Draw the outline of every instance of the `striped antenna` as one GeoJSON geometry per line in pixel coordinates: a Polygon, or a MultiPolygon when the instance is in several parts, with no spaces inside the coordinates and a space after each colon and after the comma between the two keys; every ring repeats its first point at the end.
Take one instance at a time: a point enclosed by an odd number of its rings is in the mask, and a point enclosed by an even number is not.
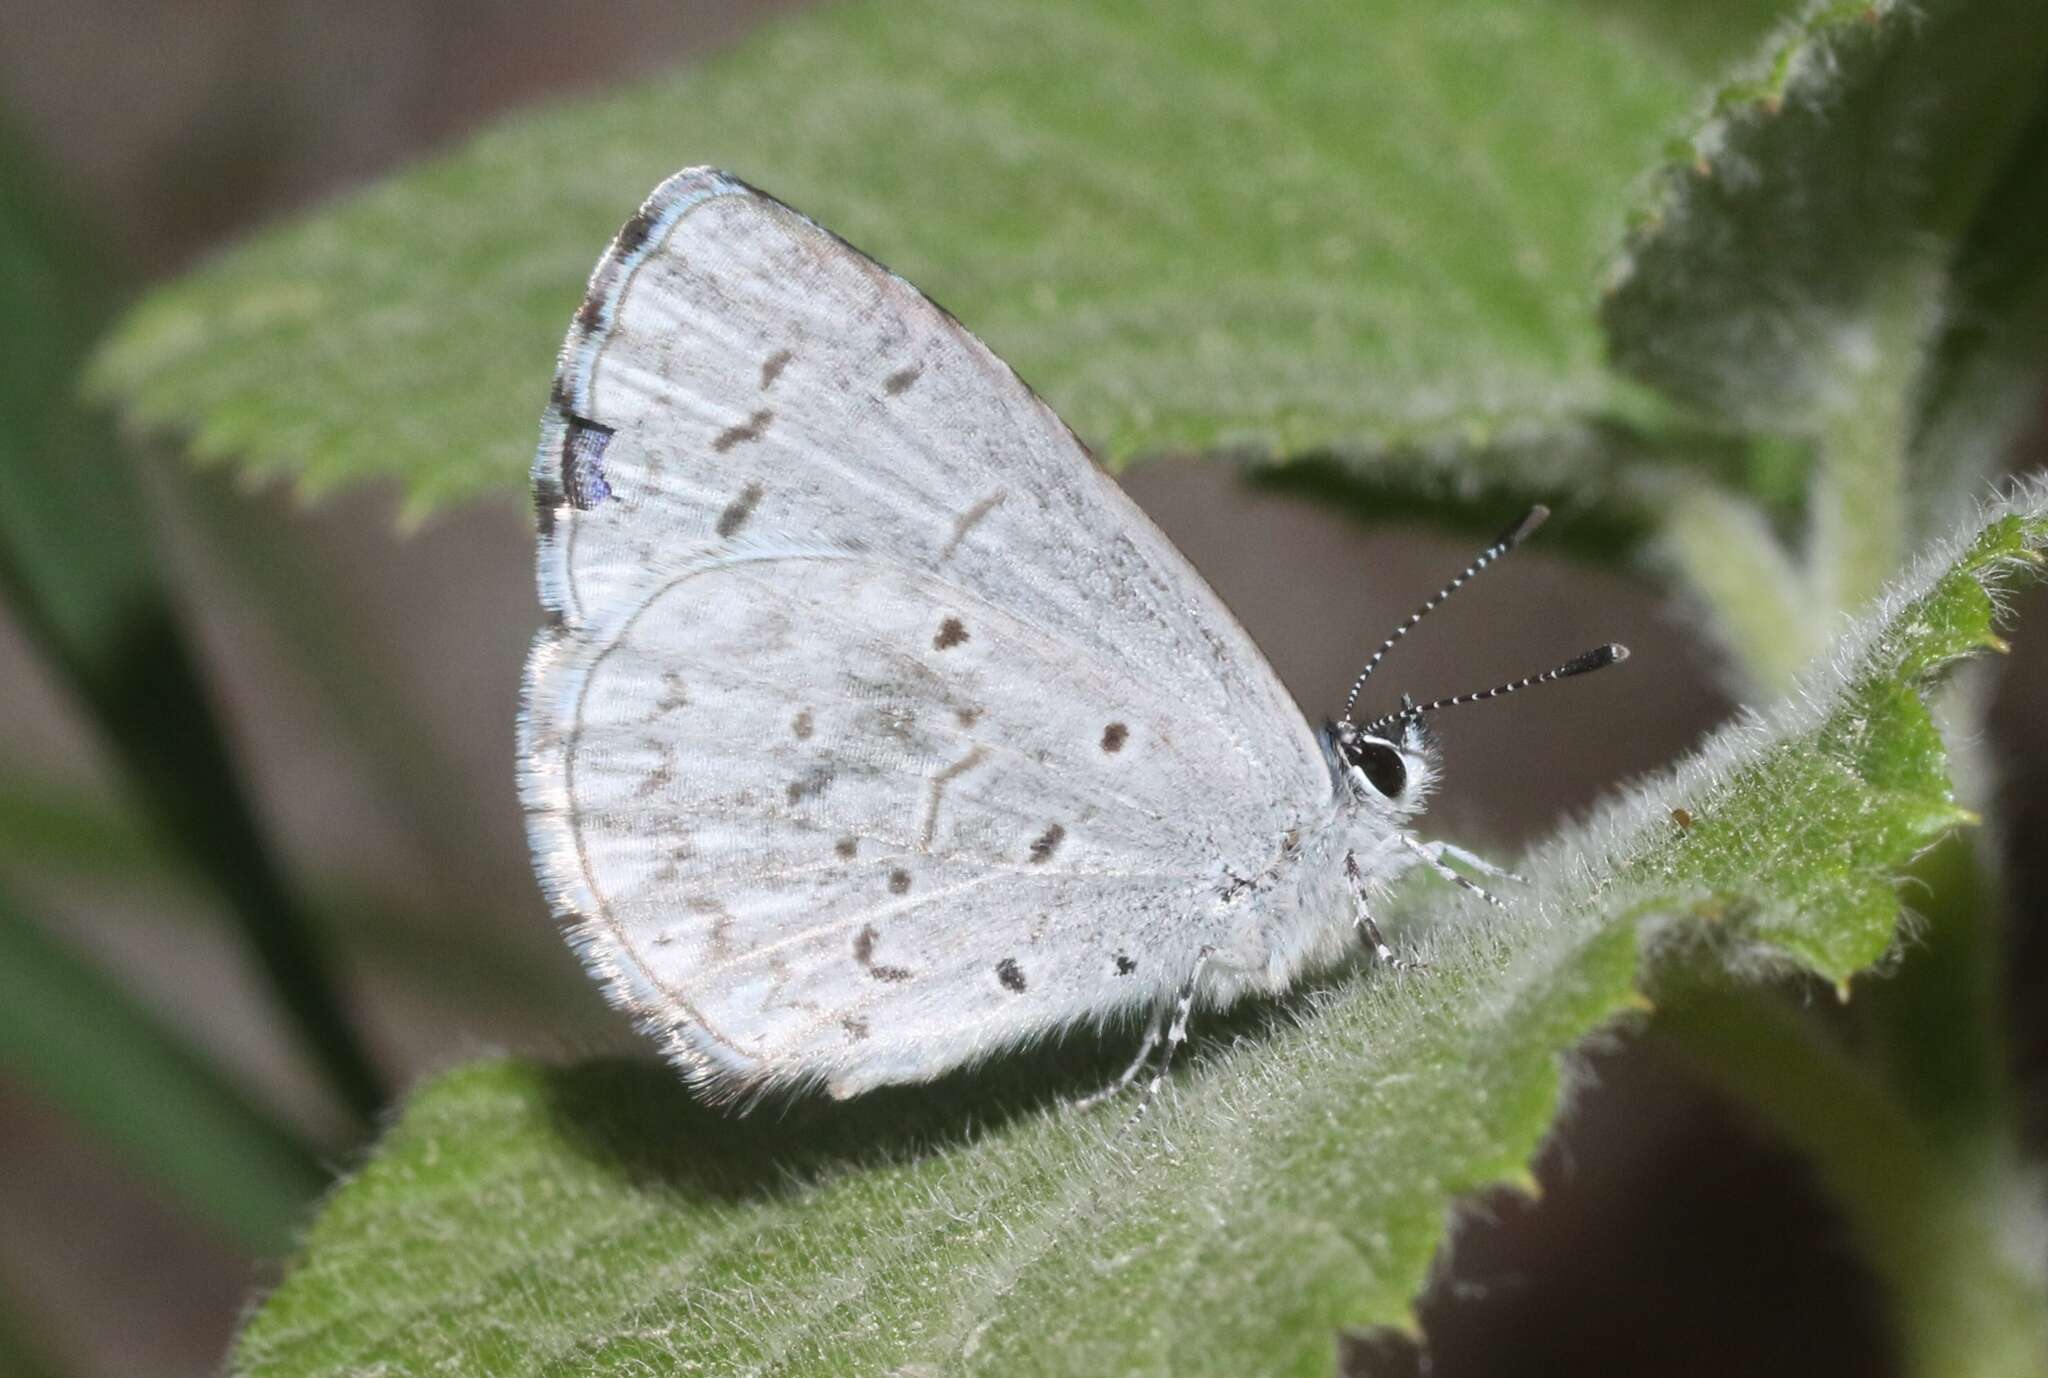
{"type": "Polygon", "coordinates": [[[1429,613],[1492,563],[1510,551],[1541,526],[1550,514],[1546,506],[1539,504],[1532,507],[1518,523],[1503,534],[1445,586],[1413,612],[1375,651],[1351,687],[1344,704],[1343,721],[1349,724],[1355,703],[1365,684],[1392,647],[1429,613]]]}
{"type": "Polygon", "coordinates": [[[1513,694],[1527,688],[1599,670],[1628,659],[1629,653],[1626,647],[1615,642],[1589,650],[1550,671],[1497,686],[1481,692],[1449,696],[1420,705],[1411,705],[1366,725],[1360,731],[1368,735],[1377,735],[1384,729],[1402,721],[1448,707],[1480,702],[1513,694]]]}

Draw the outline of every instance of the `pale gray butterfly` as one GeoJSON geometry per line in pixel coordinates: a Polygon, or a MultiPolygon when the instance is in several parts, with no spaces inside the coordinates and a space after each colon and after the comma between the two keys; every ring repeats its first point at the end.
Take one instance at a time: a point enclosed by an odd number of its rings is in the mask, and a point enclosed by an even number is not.
{"type": "MultiPolygon", "coordinates": [[[[1360,932],[1388,960],[1370,906],[1402,872],[1471,857],[1408,831],[1437,777],[1425,713],[1610,664],[1626,652],[1605,646],[1544,675],[1355,725],[1350,712],[1367,675],[1429,604],[1383,644],[1353,688],[1343,720],[1314,732],[1248,636],[1194,570],[1012,370],[915,288],[790,208],[719,171],[692,168],[660,185],[598,264],[561,356],[534,467],[544,625],[527,664],[521,784],[539,879],[584,962],[697,1089],[720,1099],[820,1084],[839,1096],[933,1077],[1046,1034],[1150,1015],[1132,1081],[1163,1040],[1162,1072],[1194,1006],[1276,991],[1344,956],[1360,932]]],[[[1438,595],[1448,594],[1534,527],[1540,509],[1438,595]]]]}

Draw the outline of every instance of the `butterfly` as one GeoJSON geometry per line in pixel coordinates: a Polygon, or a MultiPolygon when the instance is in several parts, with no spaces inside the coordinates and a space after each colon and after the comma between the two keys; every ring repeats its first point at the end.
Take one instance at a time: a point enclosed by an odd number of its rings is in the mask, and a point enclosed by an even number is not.
{"type": "Polygon", "coordinates": [[[1072,1028],[1148,1021],[1127,1085],[1164,1044],[1155,1087],[1196,1006],[1280,991],[1365,942],[1392,961],[1371,912],[1392,881],[1418,865],[1478,888],[1445,860],[1482,861],[1410,830],[1439,777],[1428,713],[1601,667],[1627,654],[1604,646],[1543,675],[1354,724],[1351,709],[1378,661],[1422,615],[1534,529],[1540,507],[1390,636],[1354,684],[1340,720],[1312,729],[1246,632],[1196,572],[1010,367],[920,291],[793,209],[721,171],[696,167],[660,185],[599,261],[559,359],[533,470],[544,622],[527,661],[519,744],[521,791],[538,878],[571,943],[608,993],[703,1095],[725,1101],[821,1086],[837,1097],[924,1080],[1072,1028]]]}

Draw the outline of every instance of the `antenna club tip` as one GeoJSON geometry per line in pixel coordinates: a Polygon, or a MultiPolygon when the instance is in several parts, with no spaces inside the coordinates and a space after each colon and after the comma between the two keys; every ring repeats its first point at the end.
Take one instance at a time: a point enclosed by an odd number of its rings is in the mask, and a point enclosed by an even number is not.
{"type": "Polygon", "coordinates": [[[1607,667],[1627,659],[1630,653],[1626,647],[1618,643],[1610,643],[1589,650],[1569,661],[1557,672],[1559,678],[1579,675],[1607,667]]]}
{"type": "Polygon", "coordinates": [[[1532,506],[1519,522],[1500,538],[1499,544],[1511,547],[1519,544],[1540,528],[1552,513],[1548,506],[1540,503],[1532,506]]]}

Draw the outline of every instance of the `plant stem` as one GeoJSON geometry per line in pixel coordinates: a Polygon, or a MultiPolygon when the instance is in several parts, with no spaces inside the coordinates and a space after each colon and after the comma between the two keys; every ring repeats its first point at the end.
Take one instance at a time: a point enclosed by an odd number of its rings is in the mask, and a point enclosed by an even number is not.
{"type": "Polygon", "coordinates": [[[2012,1211],[2020,1186],[2001,1155],[1947,1153],[1870,1072],[1820,1037],[1813,1024],[1765,993],[1691,988],[1658,1011],[1652,1033],[1762,1114],[1776,1132],[1807,1155],[1890,1296],[1909,1372],[1923,1378],[2035,1378],[2048,1370],[2048,1299],[2041,1293],[2038,1269],[2024,1263],[2027,1231],[2012,1211]]]}
{"type": "Polygon", "coordinates": [[[1826,644],[1827,624],[1805,596],[1805,578],[1776,537],[1761,510],[1747,501],[1701,486],[1669,513],[1660,547],[1664,560],[1678,570],[1679,582],[1704,604],[1710,624],[1731,665],[1738,668],[1742,697],[1763,701],[1790,688],[1798,671],[1826,644]]]}

